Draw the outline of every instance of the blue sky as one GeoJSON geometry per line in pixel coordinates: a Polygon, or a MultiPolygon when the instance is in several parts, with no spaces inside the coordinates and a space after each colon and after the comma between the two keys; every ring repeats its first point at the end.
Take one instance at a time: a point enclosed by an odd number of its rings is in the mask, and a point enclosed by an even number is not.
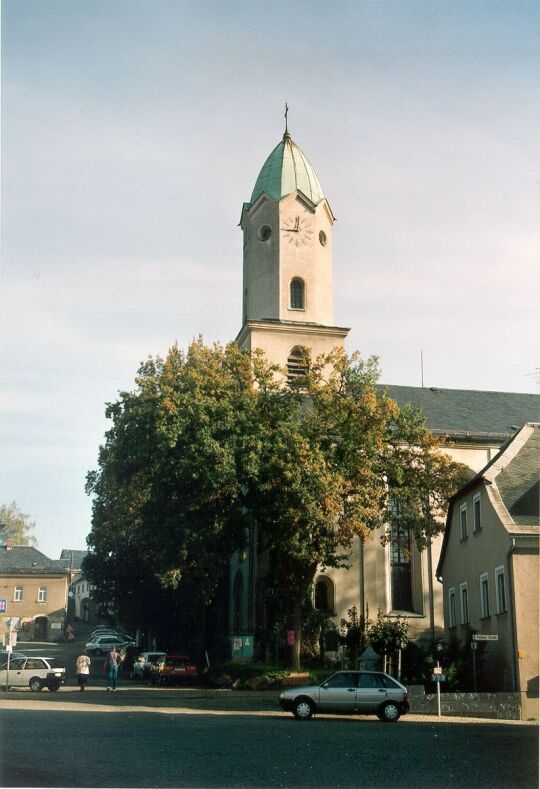
{"type": "Polygon", "coordinates": [[[284,103],[289,102],[289,129],[316,169],[337,220],[334,231],[334,323],[351,327],[347,349],[380,356],[383,382],[420,385],[420,348],[424,353],[424,383],[441,387],[536,392],[539,236],[540,2],[246,2],[164,2],[160,0],[4,0],[2,7],[2,280],[3,284],[2,503],[14,500],[35,519],[39,548],[55,558],[63,547],[82,549],[90,526],[90,502],[84,494],[85,473],[94,466],[105,429],[104,404],[131,386],[140,361],[202,333],[207,341],[233,339],[240,328],[242,240],[237,222],[263,162],[282,135],[284,103]]]}

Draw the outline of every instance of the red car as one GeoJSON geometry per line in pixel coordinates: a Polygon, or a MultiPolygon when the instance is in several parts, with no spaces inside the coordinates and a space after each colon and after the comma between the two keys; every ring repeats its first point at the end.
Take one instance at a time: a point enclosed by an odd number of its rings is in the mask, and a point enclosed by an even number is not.
{"type": "Polygon", "coordinates": [[[155,665],[151,666],[150,680],[152,685],[157,685],[170,684],[197,680],[197,671],[196,667],[189,656],[178,654],[170,654],[160,659],[155,665]]]}

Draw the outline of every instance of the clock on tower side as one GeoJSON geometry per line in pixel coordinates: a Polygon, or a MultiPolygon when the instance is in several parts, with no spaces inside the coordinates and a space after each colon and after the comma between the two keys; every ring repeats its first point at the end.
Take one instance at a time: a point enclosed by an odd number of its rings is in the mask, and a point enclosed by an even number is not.
{"type": "Polygon", "coordinates": [[[332,255],[332,227],[334,218],[325,198],[316,207],[298,191],[285,197],[279,202],[280,226],[280,247],[279,256],[280,290],[279,318],[282,320],[331,326],[333,319],[332,255]]]}

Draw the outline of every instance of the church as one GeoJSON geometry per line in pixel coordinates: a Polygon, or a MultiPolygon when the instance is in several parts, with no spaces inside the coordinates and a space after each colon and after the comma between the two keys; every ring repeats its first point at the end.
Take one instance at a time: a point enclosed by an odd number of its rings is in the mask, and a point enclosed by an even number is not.
{"type": "MultiPolygon", "coordinates": [[[[242,350],[263,349],[269,361],[283,367],[289,382],[302,373],[303,347],[316,356],[342,346],[350,329],[333,325],[332,236],[335,218],[315,170],[286,129],[282,139],[268,156],[257,178],[249,202],[243,204],[240,224],[243,234],[243,278],[242,325],[236,340],[242,350]]],[[[368,619],[375,619],[380,609],[387,617],[406,616],[411,639],[430,641],[443,635],[442,587],[434,578],[443,539],[442,533],[427,550],[419,551],[409,536],[401,534],[383,546],[376,532],[365,544],[356,538],[351,550],[349,569],[322,569],[313,580],[314,605],[338,625],[353,606],[368,619]]],[[[428,430],[449,439],[448,455],[478,472],[495,456],[501,446],[528,421],[538,421],[540,414],[538,395],[385,385],[387,392],[401,407],[408,403],[423,410],[428,430]]],[[[262,558],[252,543],[246,559],[232,558],[229,587],[229,628],[233,657],[252,657],[253,637],[260,629],[262,613],[257,587],[262,558]]]]}

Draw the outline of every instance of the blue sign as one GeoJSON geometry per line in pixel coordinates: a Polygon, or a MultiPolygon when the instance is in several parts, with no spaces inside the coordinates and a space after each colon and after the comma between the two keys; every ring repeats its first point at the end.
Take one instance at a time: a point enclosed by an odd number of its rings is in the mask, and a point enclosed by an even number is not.
{"type": "Polygon", "coordinates": [[[435,674],[431,676],[432,681],[438,682],[442,682],[446,681],[446,675],[442,674],[436,675],[435,674]]]}
{"type": "Polygon", "coordinates": [[[7,600],[5,599],[0,599],[0,612],[5,612],[7,609],[7,600]]]}

